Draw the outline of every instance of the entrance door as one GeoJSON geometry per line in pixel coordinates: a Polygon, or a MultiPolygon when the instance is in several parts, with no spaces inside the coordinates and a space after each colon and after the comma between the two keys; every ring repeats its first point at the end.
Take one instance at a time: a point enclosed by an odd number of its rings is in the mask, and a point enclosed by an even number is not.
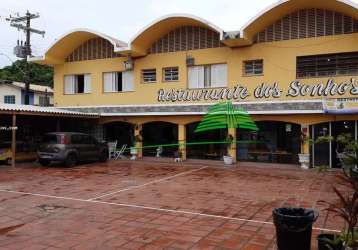
{"type": "MultiPolygon", "coordinates": [[[[320,166],[329,166],[330,164],[330,143],[328,142],[323,142],[321,143],[317,143],[313,144],[313,153],[314,151],[313,159],[312,163],[313,162],[315,167],[320,166]]],[[[323,123],[319,124],[315,124],[313,127],[313,131],[312,132],[313,136],[313,140],[315,141],[320,137],[324,136],[328,136],[330,133],[330,128],[329,123],[323,123]]]]}
{"type": "MultiPolygon", "coordinates": [[[[349,134],[353,140],[355,137],[355,122],[353,121],[336,121],[338,122],[333,122],[331,123],[331,127],[332,131],[331,132],[332,136],[336,139],[338,135],[345,134],[349,134]]],[[[343,150],[343,146],[341,145],[337,145],[336,141],[332,141],[332,167],[335,168],[340,168],[341,164],[339,158],[337,157],[337,153],[341,153],[343,150]]]]}

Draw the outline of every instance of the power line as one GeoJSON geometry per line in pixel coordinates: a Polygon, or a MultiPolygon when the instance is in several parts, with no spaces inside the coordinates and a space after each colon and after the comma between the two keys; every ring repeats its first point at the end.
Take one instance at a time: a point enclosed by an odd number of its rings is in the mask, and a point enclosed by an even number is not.
{"type": "Polygon", "coordinates": [[[0,55],[2,55],[8,59],[25,77],[26,75],[26,73],[19,67],[15,64],[15,63],[7,54],[0,52],[0,55]]]}
{"type": "Polygon", "coordinates": [[[38,13],[34,14],[27,11],[26,14],[21,16],[18,13],[14,16],[9,16],[6,20],[10,22],[10,26],[17,28],[18,31],[23,30],[26,35],[26,40],[24,44],[23,41],[17,41],[17,44],[14,49],[14,53],[17,57],[24,58],[26,62],[25,87],[25,105],[29,105],[29,94],[30,76],[28,58],[32,56],[31,49],[31,41],[30,41],[32,33],[39,34],[44,36],[45,32],[31,27],[31,20],[40,17],[38,13]]]}

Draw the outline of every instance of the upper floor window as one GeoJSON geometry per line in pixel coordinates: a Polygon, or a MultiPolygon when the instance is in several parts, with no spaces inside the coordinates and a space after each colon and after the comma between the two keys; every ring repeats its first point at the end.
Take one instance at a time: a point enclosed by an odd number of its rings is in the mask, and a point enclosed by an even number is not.
{"type": "Polygon", "coordinates": [[[42,106],[49,106],[50,104],[50,97],[48,96],[39,96],[39,105],[42,106]]]}
{"type": "Polygon", "coordinates": [[[244,61],[244,66],[243,73],[245,76],[262,75],[263,73],[263,60],[261,59],[257,60],[254,60],[244,61]]]}
{"type": "Polygon", "coordinates": [[[296,66],[297,78],[318,77],[334,76],[345,75],[354,75],[358,74],[358,52],[352,52],[350,53],[345,53],[329,54],[321,55],[305,56],[297,57],[297,62],[296,66]]]}
{"type": "Polygon", "coordinates": [[[125,71],[123,72],[109,72],[103,73],[103,89],[105,93],[133,91],[134,89],[133,75],[133,71],[125,71]]]}
{"type": "Polygon", "coordinates": [[[7,104],[15,104],[15,95],[5,95],[4,98],[4,103],[7,104]]]}
{"type": "Polygon", "coordinates": [[[179,72],[178,67],[168,67],[163,69],[163,81],[167,82],[174,81],[178,81],[179,79],[179,72]]]}
{"type": "Polygon", "coordinates": [[[208,65],[196,66],[188,67],[188,84],[189,88],[208,88],[223,87],[227,86],[227,64],[211,64],[213,65],[208,65]]]}
{"type": "Polygon", "coordinates": [[[91,93],[91,75],[89,74],[80,74],[76,75],[66,75],[64,81],[64,93],[67,94],[74,94],[87,93],[91,93]]]}
{"type": "Polygon", "coordinates": [[[156,75],[156,69],[143,69],[142,72],[142,82],[145,83],[151,83],[156,82],[157,78],[156,75]]]}

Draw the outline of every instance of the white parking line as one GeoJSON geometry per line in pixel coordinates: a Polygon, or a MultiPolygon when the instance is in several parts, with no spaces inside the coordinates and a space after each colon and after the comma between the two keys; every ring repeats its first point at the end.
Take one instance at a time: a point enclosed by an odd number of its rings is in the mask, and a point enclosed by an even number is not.
{"type": "Polygon", "coordinates": [[[132,186],[131,187],[115,191],[97,196],[93,198],[88,199],[88,201],[92,201],[95,200],[108,196],[119,193],[139,188],[156,183],[162,182],[167,180],[181,176],[198,171],[202,170],[203,169],[208,168],[208,166],[206,166],[198,169],[196,169],[184,172],[171,176],[170,176],[156,180],[146,183],[140,185],[132,186]]]}
{"type": "MultiPolygon", "coordinates": [[[[58,196],[49,195],[41,194],[26,192],[7,190],[1,190],[0,188],[0,192],[4,192],[18,194],[35,196],[40,197],[57,199],[66,200],[76,201],[88,203],[99,204],[103,204],[123,207],[136,208],[157,211],[172,213],[186,214],[212,218],[239,221],[248,222],[259,224],[264,224],[273,225],[273,222],[254,220],[240,218],[224,216],[209,214],[179,210],[165,209],[138,205],[119,203],[107,202],[103,201],[89,200],[75,198],[58,196]]],[[[342,231],[317,227],[313,227],[313,230],[317,230],[329,232],[334,232],[339,233],[342,231]]]]}

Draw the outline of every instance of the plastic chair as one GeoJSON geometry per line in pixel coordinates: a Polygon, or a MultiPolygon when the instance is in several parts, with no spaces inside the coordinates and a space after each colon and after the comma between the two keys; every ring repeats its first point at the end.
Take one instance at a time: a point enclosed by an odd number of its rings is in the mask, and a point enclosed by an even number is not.
{"type": "Polygon", "coordinates": [[[108,154],[108,159],[115,158],[116,156],[117,141],[113,141],[115,142],[109,142],[107,143],[108,147],[108,151],[109,155],[108,154]]]}
{"type": "Polygon", "coordinates": [[[124,153],[125,149],[126,151],[127,144],[124,144],[119,151],[115,151],[115,159],[121,158],[121,159],[125,158],[124,153]]]}

